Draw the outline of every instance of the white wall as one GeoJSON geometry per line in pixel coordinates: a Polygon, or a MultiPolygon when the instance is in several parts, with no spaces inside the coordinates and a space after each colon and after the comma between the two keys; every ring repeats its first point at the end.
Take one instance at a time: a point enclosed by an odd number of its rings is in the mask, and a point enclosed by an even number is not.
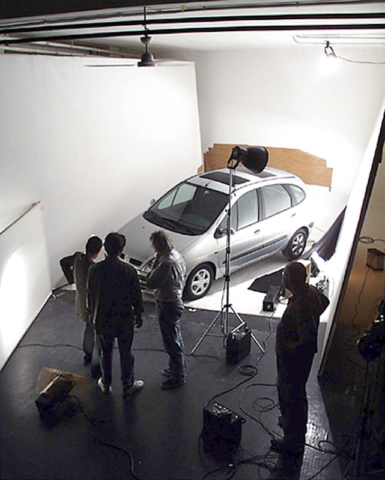
{"type": "Polygon", "coordinates": [[[64,283],[58,262],[61,257],[82,249],[89,235],[94,234],[104,237],[109,231],[118,229],[132,217],[148,206],[151,199],[158,196],[175,183],[196,172],[202,161],[194,66],[158,68],[85,68],[84,64],[107,63],[102,59],[62,58],[15,55],[0,55],[0,216],[39,200],[44,208],[44,218],[52,287],[64,283]]]}
{"type": "MultiPolygon", "coordinates": [[[[339,70],[328,75],[321,72],[319,67],[324,55],[322,44],[312,45],[297,44],[293,41],[292,46],[282,48],[256,45],[254,50],[241,50],[215,51],[203,53],[193,52],[184,55],[184,59],[192,59],[196,62],[202,145],[204,152],[215,143],[225,143],[259,145],[275,147],[297,148],[325,159],[328,167],[334,168],[331,192],[320,191],[319,203],[326,208],[335,208],[336,217],[345,205],[348,199],[374,125],[378,111],[385,94],[385,65],[361,64],[339,61],[339,70]]],[[[339,45],[334,47],[337,54],[355,60],[384,62],[385,46],[353,46],[339,45]]]]}
{"type": "Polygon", "coordinates": [[[50,282],[48,270],[48,261],[45,237],[43,217],[41,203],[28,208],[12,219],[13,221],[2,229],[0,235],[0,370],[1,370],[19,341],[33,321],[50,294],[50,282]]]}

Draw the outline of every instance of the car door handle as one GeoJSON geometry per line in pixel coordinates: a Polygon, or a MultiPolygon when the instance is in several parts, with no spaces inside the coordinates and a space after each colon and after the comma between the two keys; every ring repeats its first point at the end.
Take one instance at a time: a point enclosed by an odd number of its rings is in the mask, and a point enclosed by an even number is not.
{"type": "Polygon", "coordinates": [[[260,233],[260,229],[259,229],[255,231],[254,234],[256,234],[260,233]]]}
{"type": "Polygon", "coordinates": [[[293,218],[298,214],[295,213],[294,212],[291,216],[291,218],[293,218]]]}

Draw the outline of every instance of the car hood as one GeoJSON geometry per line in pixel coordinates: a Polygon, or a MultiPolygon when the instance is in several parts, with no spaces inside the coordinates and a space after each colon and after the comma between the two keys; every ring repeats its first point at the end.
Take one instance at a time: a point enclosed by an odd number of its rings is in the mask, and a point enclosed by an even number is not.
{"type": "Polygon", "coordinates": [[[153,257],[155,252],[151,245],[150,240],[151,233],[161,229],[165,231],[172,239],[176,250],[183,255],[185,249],[199,240],[200,236],[192,236],[179,234],[163,228],[148,221],[140,214],[123,226],[118,232],[126,236],[126,245],[124,252],[128,257],[129,261],[137,266],[140,266],[138,262],[143,263],[153,257]]]}

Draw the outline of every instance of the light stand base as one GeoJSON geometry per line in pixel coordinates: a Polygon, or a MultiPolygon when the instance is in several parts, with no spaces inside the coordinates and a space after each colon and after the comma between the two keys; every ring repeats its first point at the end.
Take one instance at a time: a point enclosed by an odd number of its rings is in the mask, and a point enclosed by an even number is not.
{"type": "MultiPolygon", "coordinates": [[[[214,318],[209,326],[198,341],[190,353],[193,355],[206,336],[224,337],[222,335],[210,333],[211,330],[219,318],[225,313],[228,320],[228,315],[230,310],[235,315],[239,322],[239,325],[230,332],[233,333],[247,325],[246,323],[233,308],[231,304],[227,305],[224,305],[221,310],[214,318]]],[[[259,348],[262,353],[265,353],[265,350],[261,344],[251,332],[251,337],[254,342],[259,348]]],[[[228,324],[225,325],[226,329],[224,335],[225,338],[227,338],[228,334],[227,330],[228,324]]]]}

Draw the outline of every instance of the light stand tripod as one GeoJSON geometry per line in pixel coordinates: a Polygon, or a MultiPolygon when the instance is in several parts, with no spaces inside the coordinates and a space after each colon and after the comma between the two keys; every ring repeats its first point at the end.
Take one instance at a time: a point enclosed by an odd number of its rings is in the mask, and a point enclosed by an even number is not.
{"type": "MultiPolygon", "coordinates": [[[[231,249],[231,201],[233,186],[233,172],[239,164],[241,162],[248,168],[258,174],[266,167],[268,155],[266,150],[261,148],[253,147],[246,149],[239,147],[234,147],[230,158],[227,164],[230,172],[229,183],[229,193],[227,221],[225,260],[225,274],[224,278],[225,302],[220,311],[215,317],[192,350],[191,355],[195,352],[206,336],[215,336],[220,337],[223,335],[209,333],[219,318],[224,318],[222,331],[225,338],[229,336],[229,313],[233,313],[239,322],[238,326],[232,330],[232,333],[243,328],[247,324],[234,309],[230,301],[230,271],[231,249]]],[[[251,332],[251,337],[263,354],[266,351],[251,332]]]]}

